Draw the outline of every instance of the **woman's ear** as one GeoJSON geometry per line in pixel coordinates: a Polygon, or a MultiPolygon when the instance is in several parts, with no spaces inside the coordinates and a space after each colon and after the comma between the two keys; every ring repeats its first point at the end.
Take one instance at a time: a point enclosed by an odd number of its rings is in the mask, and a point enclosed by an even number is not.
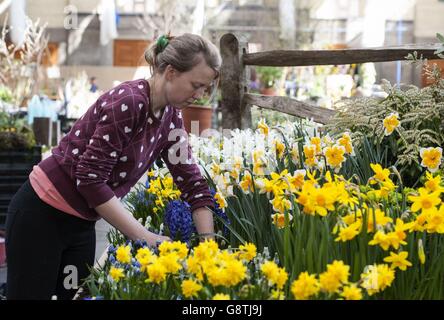
{"type": "Polygon", "coordinates": [[[168,65],[165,70],[165,76],[166,80],[170,81],[174,79],[178,75],[178,71],[173,67],[170,65],[168,65]]]}

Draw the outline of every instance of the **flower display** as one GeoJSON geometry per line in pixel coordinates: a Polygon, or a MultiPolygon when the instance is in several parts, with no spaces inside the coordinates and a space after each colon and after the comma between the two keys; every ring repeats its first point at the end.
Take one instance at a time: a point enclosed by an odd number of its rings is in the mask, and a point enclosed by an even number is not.
{"type": "MultiPolygon", "coordinates": [[[[288,123],[273,128],[262,120],[257,130],[233,130],[230,137],[191,138],[194,152],[214,198],[216,241],[192,242],[195,231],[189,205],[181,200],[172,178],[162,169],[151,172],[147,186],[135,196],[134,216],[155,229],[181,242],[163,243],[158,248],[149,248],[142,242],[130,242],[117,236],[108,250],[108,259],[102,272],[92,273],[89,280],[91,295],[112,299],[320,299],[341,299],[345,300],[443,298],[440,284],[444,280],[436,268],[443,263],[444,206],[442,196],[444,188],[439,168],[441,161],[440,148],[428,148],[421,152],[424,170],[415,187],[405,187],[396,167],[386,167],[381,163],[368,159],[365,167],[356,167],[362,153],[354,145],[349,132],[344,133],[336,139],[326,134],[309,134],[288,123]]],[[[396,126],[395,116],[386,125],[396,126]]]]}

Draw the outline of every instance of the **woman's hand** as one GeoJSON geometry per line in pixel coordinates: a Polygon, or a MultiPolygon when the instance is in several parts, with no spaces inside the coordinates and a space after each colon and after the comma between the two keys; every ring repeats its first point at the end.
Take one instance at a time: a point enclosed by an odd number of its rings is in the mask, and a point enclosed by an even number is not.
{"type": "Polygon", "coordinates": [[[144,238],[144,240],[146,240],[148,245],[152,247],[156,247],[159,244],[165,241],[171,242],[172,241],[169,237],[160,235],[149,231],[147,231],[147,235],[144,238]]]}
{"type": "Polygon", "coordinates": [[[96,210],[103,218],[131,240],[138,240],[138,239],[147,241],[148,245],[155,247],[160,243],[164,241],[170,241],[172,240],[168,237],[156,234],[149,231],[133,217],[129,211],[125,209],[119,200],[114,196],[113,198],[101,205],[95,208],[96,210]]]}

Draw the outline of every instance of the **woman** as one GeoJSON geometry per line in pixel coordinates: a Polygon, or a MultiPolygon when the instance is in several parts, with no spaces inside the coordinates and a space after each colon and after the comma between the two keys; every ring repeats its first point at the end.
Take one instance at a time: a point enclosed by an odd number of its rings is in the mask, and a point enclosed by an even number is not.
{"type": "Polygon", "coordinates": [[[201,237],[211,236],[214,232],[212,212],[208,207],[212,206],[212,198],[208,187],[192,157],[187,141],[180,111],[201,97],[204,91],[218,78],[221,59],[217,48],[208,41],[196,35],[186,34],[177,37],[163,36],[145,52],[145,58],[152,68],[153,76],[148,80],[127,81],[103,94],[73,126],[71,130],[52,151],[52,155],[34,168],[27,181],[13,198],[8,209],[6,242],[8,262],[7,299],[50,299],[54,294],[59,299],[71,299],[77,288],[71,288],[72,281],[66,281],[70,271],[75,270],[79,281],[88,275],[88,266],[93,265],[95,253],[95,222],[102,217],[132,240],[141,239],[153,246],[159,242],[171,239],[147,231],[124,207],[118,199],[127,194],[159,155],[163,158],[182,194],[182,199],[190,203],[196,228],[201,237]]]}

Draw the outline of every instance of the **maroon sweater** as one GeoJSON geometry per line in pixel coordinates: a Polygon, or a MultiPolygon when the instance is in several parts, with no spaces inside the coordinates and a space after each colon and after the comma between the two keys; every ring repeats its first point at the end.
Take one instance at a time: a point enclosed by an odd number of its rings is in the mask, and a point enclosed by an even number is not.
{"type": "Polygon", "coordinates": [[[149,83],[142,79],[123,83],[102,95],[73,126],[71,130],[52,151],[52,155],[43,161],[39,165],[69,205],[87,219],[96,220],[100,218],[94,208],[108,201],[114,196],[118,198],[125,196],[160,155],[165,162],[173,177],[174,181],[182,193],[182,199],[188,202],[193,210],[201,207],[214,205],[208,186],[192,156],[186,133],[184,132],[181,112],[173,107],[166,105],[161,120],[155,117],[149,103],[149,83]]]}

